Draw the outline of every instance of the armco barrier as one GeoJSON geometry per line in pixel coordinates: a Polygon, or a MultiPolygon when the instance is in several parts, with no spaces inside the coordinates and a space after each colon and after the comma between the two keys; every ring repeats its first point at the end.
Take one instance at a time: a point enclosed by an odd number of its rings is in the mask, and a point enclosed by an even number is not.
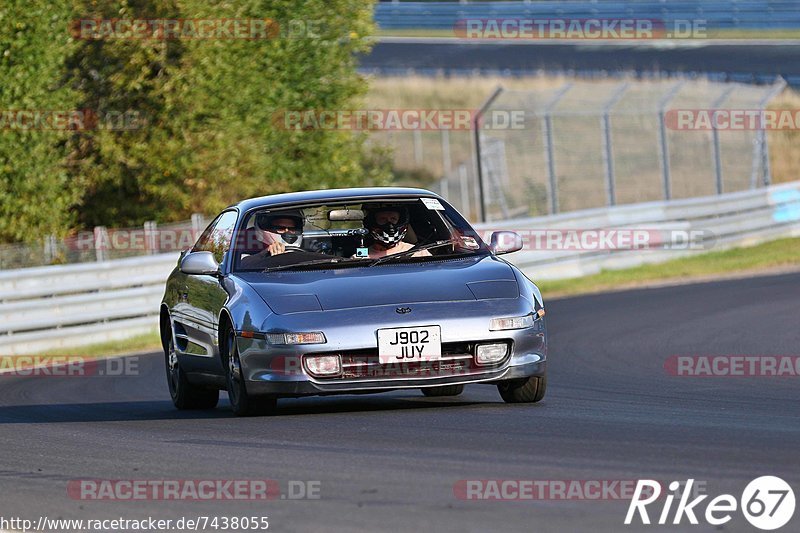
{"type": "Polygon", "coordinates": [[[101,262],[0,271],[0,355],[39,353],[49,350],[122,339],[157,330],[159,305],[163,294],[165,280],[177,262],[177,254],[172,253],[101,262]]]}
{"type": "MultiPolygon", "coordinates": [[[[177,261],[177,255],[173,253],[94,263],[0,271],[0,355],[33,353],[119,339],[154,330],[158,327],[158,311],[165,280],[177,261]]],[[[800,181],[750,191],[682,200],[627,205],[568,213],[546,217],[512,220],[475,226],[481,233],[501,229],[534,230],[640,229],[698,231],[708,239],[699,251],[718,250],[734,246],[749,245],[780,237],[800,236],[800,181]]],[[[631,250],[526,250],[505,257],[519,266],[534,280],[564,278],[590,274],[605,269],[621,268],[671,259],[698,251],[669,249],[631,250]]]]}
{"type": "Polygon", "coordinates": [[[589,275],[605,269],[615,269],[660,262],[693,253],[719,250],[736,246],[747,246],[782,237],[800,236],[800,181],[753,190],[681,200],[643,203],[572,212],[559,215],[475,225],[477,230],[524,229],[631,229],[676,230],[686,232],[699,232],[708,238],[697,249],[599,250],[524,250],[509,257],[512,262],[521,268],[533,279],[560,279],[589,275]]]}

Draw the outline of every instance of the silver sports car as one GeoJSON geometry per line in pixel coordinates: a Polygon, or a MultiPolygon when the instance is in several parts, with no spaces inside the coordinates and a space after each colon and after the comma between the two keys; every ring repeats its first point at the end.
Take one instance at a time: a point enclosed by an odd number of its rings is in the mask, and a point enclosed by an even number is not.
{"type": "Polygon", "coordinates": [[[183,252],[167,283],[159,317],[170,395],[178,409],[204,409],[216,407],[221,388],[227,391],[232,410],[239,416],[274,411],[278,398],[310,395],[366,393],[418,388],[427,396],[459,395],[467,383],[495,384],[505,402],[538,402],[545,395],[547,344],[543,302],[539,289],[519,270],[498,256],[521,249],[521,237],[509,231],[494,232],[488,246],[454,208],[432,191],[406,188],[366,188],[291,193],[246,200],[226,209],[208,226],[192,249],[183,252]]]}

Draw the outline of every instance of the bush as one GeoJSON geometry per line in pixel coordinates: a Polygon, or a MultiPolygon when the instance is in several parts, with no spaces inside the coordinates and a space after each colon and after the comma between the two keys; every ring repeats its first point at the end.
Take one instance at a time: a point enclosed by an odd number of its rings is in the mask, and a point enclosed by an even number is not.
{"type": "Polygon", "coordinates": [[[139,114],[141,128],[113,132],[103,128],[69,132],[29,132],[19,139],[4,135],[0,145],[0,163],[4,172],[0,184],[0,240],[37,239],[75,227],[138,225],[149,219],[166,222],[188,218],[192,212],[213,213],[244,197],[307,189],[385,184],[390,175],[385,156],[365,147],[363,134],[331,130],[296,131],[279,128],[273,118],[283,110],[350,109],[365,93],[366,83],[356,72],[356,55],[369,47],[365,38],[373,31],[371,2],[363,0],[255,0],[215,5],[201,0],[142,0],[137,2],[93,0],[59,1],[67,6],[52,6],[33,14],[23,0],[11,0],[11,7],[0,8],[5,20],[30,19],[30,27],[20,36],[0,23],[0,46],[6,47],[6,40],[23,53],[12,65],[3,58],[1,78],[13,82],[0,90],[30,96],[3,99],[4,108],[16,106],[92,109],[100,118],[111,112],[139,114]],[[313,21],[314,35],[282,35],[267,40],[128,40],[124,39],[70,40],[70,20],[87,18],[248,19],[272,19],[283,29],[313,21]]]}

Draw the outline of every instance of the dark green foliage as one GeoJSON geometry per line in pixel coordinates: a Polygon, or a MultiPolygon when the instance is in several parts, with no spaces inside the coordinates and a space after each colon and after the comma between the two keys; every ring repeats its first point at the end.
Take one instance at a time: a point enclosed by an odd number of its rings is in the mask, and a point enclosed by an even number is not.
{"type": "Polygon", "coordinates": [[[5,0],[0,8],[0,54],[11,47],[10,59],[0,56],[0,102],[2,109],[18,108],[92,109],[100,119],[97,128],[78,131],[0,132],[0,240],[36,239],[75,227],[140,225],[145,220],[169,221],[187,219],[192,212],[212,213],[244,197],[304,189],[384,184],[390,174],[386,155],[366,149],[362,133],[326,130],[292,131],[276,126],[275,115],[287,110],[353,109],[367,88],[355,69],[355,54],[367,48],[365,37],[372,32],[372,3],[364,0],[252,0],[218,4],[201,0],[157,0],[113,1],[95,0],[55,1],[5,0]],[[139,40],[129,39],[80,40],[70,38],[70,20],[87,19],[272,19],[285,31],[293,25],[295,34],[255,40],[218,39],[139,40]],[[139,119],[126,130],[110,130],[104,118],[110,113],[126,113],[139,119]],[[311,23],[315,35],[303,35],[297,28],[311,23]],[[28,20],[23,32],[7,21],[28,20]]]}

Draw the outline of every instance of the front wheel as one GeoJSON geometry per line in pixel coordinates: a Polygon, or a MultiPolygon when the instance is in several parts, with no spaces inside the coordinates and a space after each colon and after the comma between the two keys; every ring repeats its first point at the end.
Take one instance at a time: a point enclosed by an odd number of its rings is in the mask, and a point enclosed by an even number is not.
{"type": "Polygon", "coordinates": [[[277,408],[277,399],[269,396],[255,396],[248,394],[242,371],[240,359],[234,331],[229,331],[227,336],[226,351],[227,356],[226,375],[227,388],[230,405],[235,415],[240,416],[254,416],[272,413],[277,408]]]}
{"type": "Polygon", "coordinates": [[[502,382],[497,385],[498,390],[503,400],[508,403],[533,403],[541,401],[545,395],[547,382],[546,375],[541,376],[534,376],[527,378],[502,382]]]}
{"type": "Polygon", "coordinates": [[[196,386],[190,383],[180,366],[171,332],[164,334],[169,336],[164,343],[166,373],[170,395],[175,406],[180,410],[213,409],[217,405],[219,397],[219,391],[196,386]]]}

